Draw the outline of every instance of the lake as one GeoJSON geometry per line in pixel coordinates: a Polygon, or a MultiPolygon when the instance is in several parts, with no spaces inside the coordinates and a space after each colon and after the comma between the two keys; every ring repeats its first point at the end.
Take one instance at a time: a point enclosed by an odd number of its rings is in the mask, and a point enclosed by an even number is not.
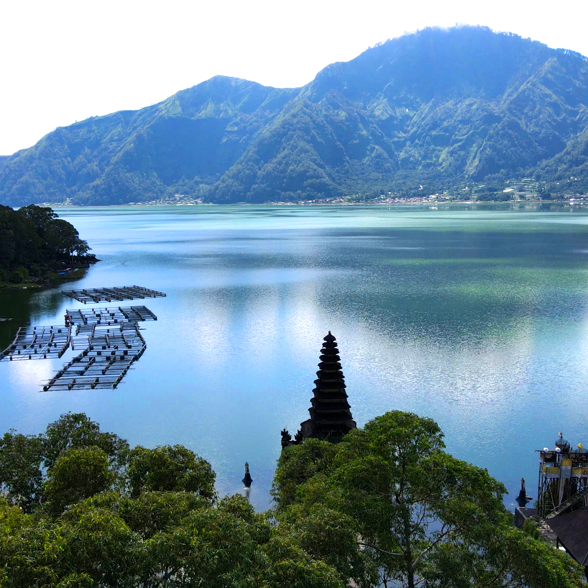
{"type": "Polygon", "coordinates": [[[521,477],[526,477],[528,494],[537,498],[537,449],[552,445],[559,431],[573,443],[588,442],[586,399],[588,392],[588,212],[528,206],[516,207],[426,207],[216,206],[77,208],[57,208],[58,215],[73,223],[101,260],[82,280],[44,291],[0,292],[0,317],[13,316],[13,322],[0,323],[0,345],[7,345],[19,324],[61,324],[66,309],[84,306],[61,295],[58,289],[138,285],[166,292],[168,297],[131,303],[147,305],[158,317],[158,322],[142,323],[147,350],[117,389],[41,393],[41,384],[74,354],[70,351],[60,360],[0,363],[0,434],[12,427],[23,433],[38,433],[65,411],[81,411],[135,445],[183,444],[210,461],[216,473],[220,493],[241,492],[245,461],[249,461],[254,481],[250,498],[258,510],[267,508],[272,477],[280,450],[280,431],[286,426],[293,435],[307,417],[323,337],[330,329],[337,338],[353,415],[359,426],[389,410],[400,409],[436,419],[444,432],[450,453],[486,469],[509,488],[508,506],[514,504],[521,477]]]}

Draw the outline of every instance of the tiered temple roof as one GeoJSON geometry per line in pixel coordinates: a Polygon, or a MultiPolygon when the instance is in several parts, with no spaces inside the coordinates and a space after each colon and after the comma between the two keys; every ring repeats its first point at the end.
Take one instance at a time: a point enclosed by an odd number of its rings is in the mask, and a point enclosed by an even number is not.
{"type": "Polygon", "coordinates": [[[352,429],[357,428],[352,416],[347,398],[345,381],[341,366],[339,352],[335,338],[330,331],[324,339],[323,347],[321,351],[319,367],[311,401],[310,418],[301,424],[302,439],[315,438],[337,441],[352,429]]]}

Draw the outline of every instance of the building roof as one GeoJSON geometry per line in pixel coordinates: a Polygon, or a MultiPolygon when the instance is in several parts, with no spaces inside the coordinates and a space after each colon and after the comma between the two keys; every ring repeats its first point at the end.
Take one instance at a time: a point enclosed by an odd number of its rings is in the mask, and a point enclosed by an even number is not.
{"type": "Polygon", "coordinates": [[[557,535],[558,539],[577,562],[584,566],[588,566],[588,507],[557,516],[548,521],[549,525],[557,535]]]}

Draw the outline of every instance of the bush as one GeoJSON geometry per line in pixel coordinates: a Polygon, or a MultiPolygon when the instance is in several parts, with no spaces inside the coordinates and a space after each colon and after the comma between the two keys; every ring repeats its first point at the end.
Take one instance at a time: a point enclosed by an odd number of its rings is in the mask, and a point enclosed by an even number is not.
{"type": "Polygon", "coordinates": [[[21,266],[11,272],[10,277],[10,282],[18,284],[22,283],[27,282],[30,278],[28,270],[25,267],[21,266]]]}

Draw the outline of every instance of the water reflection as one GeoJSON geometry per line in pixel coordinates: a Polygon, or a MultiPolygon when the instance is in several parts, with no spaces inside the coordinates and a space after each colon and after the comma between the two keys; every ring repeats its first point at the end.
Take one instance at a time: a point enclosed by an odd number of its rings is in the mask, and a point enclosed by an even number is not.
{"type": "MultiPolygon", "coordinates": [[[[540,212],[526,205],[519,210],[491,207],[446,210],[350,208],[208,207],[67,210],[61,215],[73,222],[101,259],[79,285],[90,287],[137,284],[168,292],[168,297],[146,303],[160,319],[145,326],[146,353],[118,390],[37,395],[37,381],[48,376],[27,367],[0,364],[0,381],[5,409],[0,415],[0,432],[12,426],[24,432],[38,432],[65,410],[84,410],[104,426],[139,444],[182,443],[210,460],[217,473],[220,492],[241,492],[244,462],[249,462],[256,475],[250,498],[258,508],[265,508],[283,426],[295,431],[307,415],[322,337],[331,329],[337,336],[354,416],[360,425],[386,410],[401,409],[436,418],[445,432],[448,448],[458,456],[486,468],[516,492],[520,478],[536,479],[535,447],[543,447],[559,429],[578,441],[586,425],[582,408],[588,377],[588,301],[587,214],[575,212],[540,212]]],[[[9,310],[22,320],[49,324],[61,318],[64,308],[77,306],[54,290],[15,296],[9,310]]]]}

